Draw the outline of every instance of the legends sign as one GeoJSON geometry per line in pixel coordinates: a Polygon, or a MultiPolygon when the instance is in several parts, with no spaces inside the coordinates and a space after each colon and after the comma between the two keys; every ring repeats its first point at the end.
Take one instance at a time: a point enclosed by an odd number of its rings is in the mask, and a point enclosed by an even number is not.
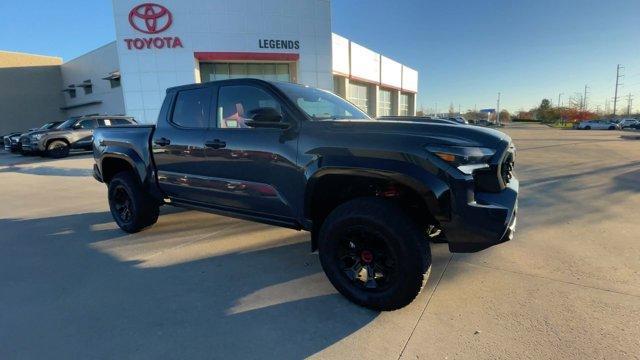
{"type": "Polygon", "coordinates": [[[286,40],[264,39],[260,39],[258,44],[260,49],[277,49],[296,50],[300,48],[300,41],[295,40],[286,40]]]}

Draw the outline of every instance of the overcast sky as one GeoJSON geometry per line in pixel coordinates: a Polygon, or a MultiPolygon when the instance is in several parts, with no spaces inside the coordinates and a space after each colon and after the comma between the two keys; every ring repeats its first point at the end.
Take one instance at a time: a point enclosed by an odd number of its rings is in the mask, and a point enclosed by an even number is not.
{"type": "MultiPolygon", "coordinates": [[[[498,91],[502,92],[503,106],[513,111],[534,106],[545,96],[556,104],[559,92],[563,92],[564,102],[589,85],[589,105],[604,107],[606,99],[613,97],[616,65],[620,63],[627,67],[621,97],[631,92],[637,97],[635,109],[640,109],[640,0],[546,0],[524,1],[490,0],[486,1],[364,0],[333,0],[333,31],[420,71],[420,93],[417,105],[432,110],[437,102],[439,111],[445,111],[451,102],[463,109],[494,107],[498,91]]],[[[0,1],[0,49],[60,56],[68,60],[115,39],[111,0],[31,0],[27,1],[0,1]]],[[[621,105],[626,109],[626,99],[621,105]]]]}

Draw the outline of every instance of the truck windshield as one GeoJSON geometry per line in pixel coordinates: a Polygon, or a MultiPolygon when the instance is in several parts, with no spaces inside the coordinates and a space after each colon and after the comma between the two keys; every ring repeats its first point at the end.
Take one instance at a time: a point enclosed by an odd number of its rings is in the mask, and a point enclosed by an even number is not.
{"type": "Polygon", "coordinates": [[[342,119],[355,120],[371,120],[371,118],[354,105],[335,95],[327,91],[305,86],[288,83],[279,83],[274,84],[279,88],[310,117],[314,120],[338,120],[342,119]]]}

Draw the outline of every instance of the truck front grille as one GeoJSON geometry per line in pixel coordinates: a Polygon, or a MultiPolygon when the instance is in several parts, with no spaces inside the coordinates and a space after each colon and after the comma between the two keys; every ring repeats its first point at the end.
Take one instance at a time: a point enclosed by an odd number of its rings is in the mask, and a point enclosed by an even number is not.
{"type": "Polygon", "coordinates": [[[511,144],[506,147],[506,143],[499,161],[498,159],[486,169],[477,171],[474,174],[476,189],[483,192],[500,192],[508,185],[515,176],[514,169],[516,154],[516,148],[511,144]]]}
{"type": "Polygon", "coordinates": [[[508,184],[514,176],[515,155],[510,149],[503,161],[501,165],[500,175],[504,184],[508,184]]]}

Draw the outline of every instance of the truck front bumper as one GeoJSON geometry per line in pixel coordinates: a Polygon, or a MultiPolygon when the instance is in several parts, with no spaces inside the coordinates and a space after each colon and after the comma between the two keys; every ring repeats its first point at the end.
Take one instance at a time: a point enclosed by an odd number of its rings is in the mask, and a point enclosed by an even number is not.
{"type": "Polygon", "coordinates": [[[98,166],[96,165],[98,164],[94,164],[93,167],[93,175],[94,179],[101,183],[104,182],[103,179],[102,174],[101,174],[98,166]]]}
{"type": "Polygon", "coordinates": [[[517,222],[519,182],[514,177],[503,191],[496,193],[475,192],[471,189],[464,185],[459,191],[453,193],[451,214],[451,221],[441,224],[449,244],[450,251],[456,253],[469,253],[481,251],[495,245],[503,243],[513,238],[517,222]]]}

